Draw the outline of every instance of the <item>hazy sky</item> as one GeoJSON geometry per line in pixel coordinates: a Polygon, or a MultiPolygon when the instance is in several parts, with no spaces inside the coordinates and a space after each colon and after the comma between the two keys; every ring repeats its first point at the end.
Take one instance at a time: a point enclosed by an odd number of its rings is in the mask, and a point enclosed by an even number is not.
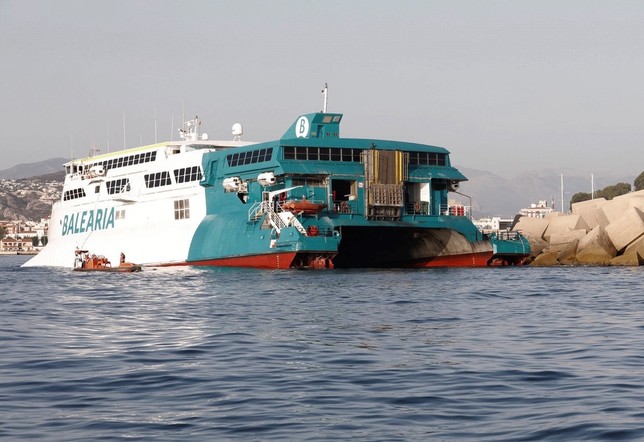
{"type": "Polygon", "coordinates": [[[624,172],[638,174],[644,167],[644,1],[548,0],[529,1],[389,0],[339,1],[273,0],[269,1],[63,0],[0,0],[0,168],[56,157],[85,156],[93,143],[104,152],[122,149],[125,141],[126,147],[155,142],[155,108],[158,141],[170,139],[174,121],[174,140],[183,115],[200,117],[211,138],[232,139],[230,128],[235,121],[244,124],[244,141],[265,141],[279,138],[299,114],[322,110],[322,84],[329,83],[329,111],[344,113],[342,136],[396,139],[439,145],[451,150],[453,164],[511,176],[520,171],[543,168],[564,168],[592,172],[624,172]]]}

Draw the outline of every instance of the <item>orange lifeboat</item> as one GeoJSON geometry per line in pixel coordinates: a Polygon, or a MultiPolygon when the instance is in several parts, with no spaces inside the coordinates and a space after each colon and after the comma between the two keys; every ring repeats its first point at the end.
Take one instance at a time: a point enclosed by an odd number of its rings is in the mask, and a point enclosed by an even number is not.
{"type": "Polygon", "coordinates": [[[282,208],[285,210],[308,215],[314,215],[318,213],[326,207],[326,204],[322,203],[318,203],[312,202],[303,197],[301,200],[289,200],[282,203],[282,208]]]}

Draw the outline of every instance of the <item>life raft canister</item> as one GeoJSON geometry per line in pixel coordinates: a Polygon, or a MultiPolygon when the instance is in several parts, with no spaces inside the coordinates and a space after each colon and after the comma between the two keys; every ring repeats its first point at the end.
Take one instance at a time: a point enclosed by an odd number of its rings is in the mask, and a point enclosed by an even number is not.
{"type": "Polygon", "coordinates": [[[313,225],[307,227],[307,235],[313,237],[315,237],[319,235],[319,229],[317,226],[313,225]]]}

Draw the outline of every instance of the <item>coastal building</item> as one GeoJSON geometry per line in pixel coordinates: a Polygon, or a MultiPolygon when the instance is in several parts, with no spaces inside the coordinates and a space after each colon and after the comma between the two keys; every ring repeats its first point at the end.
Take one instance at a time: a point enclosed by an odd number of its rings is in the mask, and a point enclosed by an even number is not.
{"type": "Polygon", "coordinates": [[[35,248],[31,239],[25,239],[9,237],[6,237],[0,240],[0,252],[9,253],[34,252],[35,248]]]}
{"type": "Polygon", "coordinates": [[[551,207],[549,207],[546,200],[541,200],[537,203],[532,203],[530,207],[521,209],[519,212],[520,215],[533,218],[543,218],[547,215],[553,212],[554,209],[551,207]]]}
{"type": "Polygon", "coordinates": [[[473,222],[481,232],[486,233],[490,233],[502,231],[506,231],[510,229],[514,219],[502,218],[498,216],[489,217],[483,218],[477,220],[473,220],[473,222]]]}

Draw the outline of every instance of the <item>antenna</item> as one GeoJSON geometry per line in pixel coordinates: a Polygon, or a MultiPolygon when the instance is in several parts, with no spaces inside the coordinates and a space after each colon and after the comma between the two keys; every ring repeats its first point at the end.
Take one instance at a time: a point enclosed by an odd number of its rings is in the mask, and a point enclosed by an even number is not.
{"type": "Polygon", "coordinates": [[[154,130],[155,132],[154,143],[157,144],[157,107],[155,102],[154,113],[154,130]]]}
{"type": "Polygon", "coordinates": [[[325,82],[323,90],[321,91],[324,96],[323,107],[323,113],[325,113],[327,112],[328,94],[328,86],[325,82]]]}
{"type": "Polygon", "coordinates": [[[561,212],[564,213],[564,180],[563,173],[561,173],[561,212]]]}
{"type": "Polygon", "coordinates": [[[125,111],[123,111],[123,149],[127,148],[126,147],[126,140],[125,123],[125,111]]]}

